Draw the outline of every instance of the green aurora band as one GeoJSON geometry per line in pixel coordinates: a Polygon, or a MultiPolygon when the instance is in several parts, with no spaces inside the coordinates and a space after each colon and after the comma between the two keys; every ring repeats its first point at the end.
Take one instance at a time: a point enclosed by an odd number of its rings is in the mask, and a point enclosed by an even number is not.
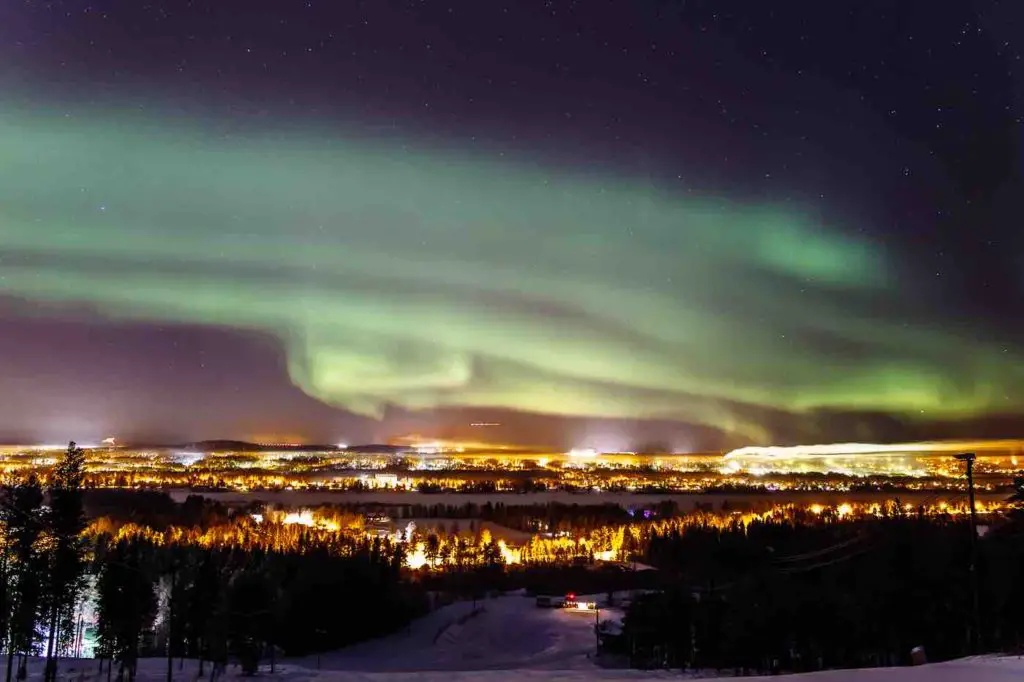
{"type": "Polygon", "coordinates": [[[416,410],[456,406],[501,408],[560,415],[669,419],[706,424],[762,442],[769,436],[744,405],[801,413],[821,409],[886,411],[906,417],[959,418],[1004,411],[1024,401],[1024,365],[1015,350],[986,344],[951,325],[930,322],[900,290],[897,269],[881,250],[790,206],[751,205],[710,196],[694,197],[604,173],[549,169],[524,162],[309,131],[221,135],[211,126],[184,127],[122,116],[65,117],[11,109],[0,112],[0,294],[43,304],[84,305],[111,319],[213,325],[271,333],[282,341],[293,381],[313,397],[357,413],[378,417],[388,404],[416,410]]]}

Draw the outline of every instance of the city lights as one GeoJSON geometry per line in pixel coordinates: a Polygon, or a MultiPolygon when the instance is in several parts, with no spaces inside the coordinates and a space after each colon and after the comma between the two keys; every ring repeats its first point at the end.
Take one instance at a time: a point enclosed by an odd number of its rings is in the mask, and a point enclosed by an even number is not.
{"type": "MultiPolygon", "coordinates": [[[[896,445],[851,444],[786,448],[745,448],[724,454],[670,454],[600,453],[590,448],[560,452],[488,448],[476,444],[420,440],[408,445],[372,451],[367,449],[258,447],[240,449],[96,447],[87,450],[87,483],[90,487],[176,489],[203,491],[360,491],[480,493],[547,492],[605,494],[697,494],[745,490],[767,494],[801,494],[824,493],[843,495],[894,490],[922,493],[966,491],[960,465],[946,453],[969,448],[979,453],[975,472],[978,492],[993,493],[1006,488],[1020,471],[1015,463],[1024,449],[1023,441],[988,441],[969,443],[915,443],[896,445]]],[[[45,480],[60,448],[56,445],[0,446],[0,474],[18,476],[33,472],[45,480]]]]}

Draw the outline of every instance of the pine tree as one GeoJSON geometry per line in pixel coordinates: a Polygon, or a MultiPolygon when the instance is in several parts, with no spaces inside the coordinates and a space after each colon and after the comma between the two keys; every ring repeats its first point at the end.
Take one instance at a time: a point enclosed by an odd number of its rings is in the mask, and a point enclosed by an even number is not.
{"type": "Polygon", "coordinates": [[[48,538],[48,579],[45,592],[47,612],[45,622],[48,632],[45,673],[45,682],[55,682],[61,630],[66,623],[73,620],[74,609],[81,589],[84,572],[85,548],[81,535],[86,525],[82,497],[82,486],[84,478],[85,452],[72,441],[52,472],[49,490],[50,506],[45,518],[48,538]]]}
{"type": "Polygon", "coordinates": [[[42,516],[43,490],[34,475],[8,490],[7,501],[3,509],[3,520],[7,529],[11,564],[11,613],[9,625],[7,648],[8,652],[6,679],[11,682],[14,653],[28,654],[34,651],[39,639],[36,624],[40,606],[41,580],[43,565],[40,547],[40,539],[44,526],[42,516]]]}
{"type": "MultiPolygon", "coordinates": [[[[116,648],[116,629],[117,607],[119,603],[119,586],[116,582],[116,576],[109,561],[113,552],[113,548],[102,541],[97,548],[96,561],[98,565],[96,587],[96,641],[94,649],[95,655],[101,662],[100,666],[102,672],[102,660],[107,659],[111,664],[115,658],[116,648]]],[[[110,669],[108,662],[108,678],[110,669]]]]}
{"type": "Polygon", "coordinates": [[[189,655],[199,659],[200,676],[202,676],[204,660],[219,660],[214,656],[217,642],[222,640],[221,626],[223,619],[215,617],[223,595],[223,576],[213,550],[203,549],[198,559],[198,564],[185,595],[184,626],[189,655]]]}
{"type": "Polygon", "coordinates": [[[244,674],[251,675],[257,671],[261,652],[267,640],[271,618],[273,603],[273,598],[270,586],[262,571],[257,568],[249,568],[236,575],[230,585],[227,595],[229,639],[232,652],[238,657],[244,674]]]}
{"type": "Polygon", "coordinates": [[[1018,475],[1013,478],[1013,487],[1014,493],[1006,500],[1016,508],[1021,508],[1024,504],[1024,476],[1018,475]]]}
{"type": "Polygon", "coordinates": [[[151,546],[136,540],[122,540],[110,546],[102,560],[102,566],[97,584],[97,604],[98,628],[101,650],[119,663],[121,671],[118,678],[123,678],[125,671],[130,681],[134,679],[138,660],[140,639],[151,628],[155,616],[157,604],[151,546]]]}
{"type": "Polygon", "coordinates": [[[187,638],[187,611],[188,595],[192,589],[193,571],[190,552],[183,546],[175,544],[165,548],[161,553],[161,572],[165,580],[166,598],[166,611],[164,624],[166,631],[167,679],[171,680],[173,665],[173,658],[176,654],[183,659],[186,652],[187,638]]]}

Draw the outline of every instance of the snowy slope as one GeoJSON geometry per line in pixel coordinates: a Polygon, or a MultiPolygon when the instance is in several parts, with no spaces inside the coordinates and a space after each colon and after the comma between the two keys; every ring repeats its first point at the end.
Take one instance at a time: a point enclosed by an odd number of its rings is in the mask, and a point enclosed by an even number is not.
{"type": "MultiPolygon", "coordinates": [[[[594,613],[575,613],[560,609],[544,609],[536,607],[534,599],[521,595],[509,595],[478,602],[478,612],[471,614],[473,604],[464,602],[447,606],[412,624],[409,629],[386,638],[348,648],[320,657],[319,664],[322,670],[355,670],[371,672],[449,670],[540,669],[594,669],[588,657],[595,650],[594,613]]],[[[308,658],[300,661],[301,665],[315,667],[316,661],[308,658]]],[[[620,615],[606,610],[601,612],[602,619],[620,615]]]]}

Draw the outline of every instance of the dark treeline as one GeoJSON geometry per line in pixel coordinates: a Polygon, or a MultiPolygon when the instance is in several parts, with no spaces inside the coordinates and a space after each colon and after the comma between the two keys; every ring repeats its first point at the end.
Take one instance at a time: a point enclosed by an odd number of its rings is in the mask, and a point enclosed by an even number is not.
{"type": "Polygon", "coordinates": [[[644,510],[648,512],[647,516],[662,518],[678,515],[679,509],[675,502],[667,501],[655,504],[649,504],[632,511],[613,503],[580,505],[555,502],[532,504],[508,504],[501,502],[450,504],[392,504],[384,505],[360,504],[335,506],[350,511],[376,511],[397,518],[440,519],[478,519],[490,521],[512,529],[528,532],[590,531],[599,528],[628,522],[645,517],[644,510]]]}
{"type": "MultiPolygon", "coordinates": [[[[528,532],[586,531],[645,518],[668,518],[679,514],[678,505],[670,500],[653,504],[639,505],[633,512],[613,503],[599,504],[569,504],[554,502],[531,504],[507,504],[503,502],[448,504],[338,503],[318,507],[359,514],[383,514],[398,519],[473,519],[486,520],[517,530],[528,532]]],[[[167,492],[153,490],[87,489],[84,496],[87,515],[91,518],[105,517],[122,522],[132,522],[158,529],[174,526],[206,528],[227,522],[236,515],[246,515],[263,510],[267,506],[257,502],[230,508],[219,502],[198,494],[189,495],[183,503],[176,503],[167,492]]],[[[711,506],[696,505],[697,510],[711,510],[711,506]]]]}
{"type": "MultiPolygon", "coordinates": [[[[668,518],[679,514],[677,503],[665,501],[641,506],[631,512],[614,503],[581,505],[552,502],[533,504],[508,504],[501,502],[450,504],[405,504],[341,503],[319,506],[339,511],[358,514],[383,514],[396,519],[476,519],[489,521],[523,532],[583,532],[645,518],[668,518]]],[[[198,494],[188,496],[183,503],[176,503],[168,493],[160,491],[108,489],[89,489],[85,495],[86,510],[90,518],[105,517],[122,522],[132,522],[158,529],[174,526],[206,528],[229,521],[234,515],[246,515],[263,510],[267,506],[261,503],[253,503],[231,508],[198,494]]],[[[711,510],[711,506],[697,505],[696,510],[711,510]]]]}
{"type": "MultiPolygon", "coordinates": [[[[83,496],[85,511],[89,518],[105,517],[121,522],[131,522],[161,530],[171,526],[205,528],[229,522],[234,512],[220,502],[198,495],[189,495],[183,503],[177,503],[167,492],[152,490],[113,489],[86,489],[83,496]]],[[[249,513],[244,510],[235,513],[249,513]]]]}
{"type": "Polygon", "coordinates": [[[457,505],[438,504],[434,505],[413,504],[397,505],[383,509],[399,518],[463,518],[487,520],[517,530],[531,532],[587,531],[606,526],[628,522],[634,518],[627,510],[616,504],[586,505],[551,503],[519,505],[487,502],[483,504],[468,503],[457,505]]]}
{"type": "Polygon", "coordinates": [[[1013,515],[996,523],[978,542],[979,607],[976,621],[972,594],[970,524],[962,518],[901,513],[896,506],[889,517],[849,521],[775,520],[722,528],[700,527],[648,537],[644,549],[645,561],[662,569],[663,591],[636,600],[629,608],[622,633],[604,637],[605,649],[629,657],[634,666],[649,667],[734,669],[743,672],[796,671],[909,663],[912,648],[921,646],[930,660],[950,659],[978,651],[1019,650],[1024,637],[1024,517],[1013,515]]]}

